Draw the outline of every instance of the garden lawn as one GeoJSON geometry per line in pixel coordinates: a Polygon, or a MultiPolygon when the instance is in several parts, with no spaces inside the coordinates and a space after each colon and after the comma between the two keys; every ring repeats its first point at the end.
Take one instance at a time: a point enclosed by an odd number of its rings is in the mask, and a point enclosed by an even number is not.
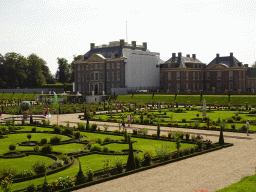
{"type": "Polygon", "coordinates": [[[37,133],[39,131],[54,131],[54,129],[53,128],[39,127],[25,126],[18,126],[23,128],[24,129],[16,130],[17,132],[26,131],[32,131],[32,128],[36,128],[37,133]]]}
{"type": "Polygon", "coordinates": [[[71,153],[75,151],[81,151],[84,146],[84,144],[76,143],[70,143],[70,144],[54,145],[52,145],[53,151],[57,152],[66,153],[71,153]]]}
{"type": "Polygon", "coordinates": [[[215,192],[241,192],[256,191],[256,187],[255,183],[256,179],[256,175],[251,175],[253,176],[248,176],[241,179],[240,181],[229,186],[215,192]]]}
{"type": "Polygon", "coordinates": [[[14,158],[10,159],[0,158],[0,169],[9,168],[13,168],[17,170],[19,172],[25,170],[32,170],[32,165],[35,164],[36,161],[43,161],[45,162],[47,166],[51,164],[53,160],[50,158],[45,156],[35,155],[29,155],[29,156],[18,158],[14,158]]]}
{"type": "MultiPolygon", "coordinates": [[[[29,133],[19,133],[17,134],[13,134],[5,135],[9,138],[0,139],[0,150],[1,148],[0,154],[3,154],[9,152],[9,144],[14,143],[19,143],[29,141],[27,137],[27,134],[29,133]]],[[[36,141],[40,142],[42,138],[47,138],[49,143],[51,137],[55,136],[56,134],[37,133],[36,133],[31,133],[31,141],[36,141]]],[[[28,146],[17,146],[16,149],[16,151],[29,150],[33,150],[33,147],[28,146]]],[[[65,136],[62,135],[62,140],[66,140],[70,139],[69,137],[65,136]]]]}

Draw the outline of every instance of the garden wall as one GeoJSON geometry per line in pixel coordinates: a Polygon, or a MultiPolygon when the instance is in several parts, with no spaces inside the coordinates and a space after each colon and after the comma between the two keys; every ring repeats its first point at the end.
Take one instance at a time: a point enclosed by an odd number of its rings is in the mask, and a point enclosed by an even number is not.
{"type": "Polygon", "coordinates": [[[108,100],[108,96],[86,96],[86,102],[91,102],[89,103],[93,102],[98,101],[96,102],[101,102],[107,100],[108,100]]]}

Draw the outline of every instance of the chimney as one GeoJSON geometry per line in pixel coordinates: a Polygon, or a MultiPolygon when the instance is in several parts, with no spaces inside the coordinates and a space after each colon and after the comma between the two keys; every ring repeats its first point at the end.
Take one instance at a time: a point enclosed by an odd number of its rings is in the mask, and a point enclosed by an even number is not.
{"type": "Polygon", "coordinates": [[[187,54],[187,57],[190,57],[190,54],[187,54]]]}
{"type": "Polygon", "coordinates": [[[233,52],[230,52],[230,56],[233,57],[233,52]]]}
{"type": "Polygon", "coordinates": [[[248,68],[248,64],[244,64],[245,67],[248,68]]]}
{"type": "Polygon", "coordinates": [[[95,43],[90,43],[90,49],[94,49],[95,45],[95,43]]]}
{"type": "Polygon", "coordinates": [[[234,52],[230,52],[230,65],[232,68],[234,64],[233,53],[234,52]]]}
{"type": "Polygon", "coordinates": [[[147,42],[143,42],[143,46],[146,50],[147,48],[147,42]]]}
{"type": "Polygon", "coordinates": [[[132,46],[135,47],[136,47],[136,41],[132,41],[132,46]]]}
{"type": "Polygon", "coordinates": [[[216,55],[217,59],[219,56],[218,52],[216,55]]]}
{"type": "Polygon", "coordinates": [[[172,57],[175,58],[176,57],[176,53],[172,53],[172,57]]]}
{"type": "Polygon", "coordinates": [[[196,54],[192,54],[193,59],[197,58],[196,57],[196,54]]]}
{"type": "Polygon", "coordinates": [[[121,47],[124,46],[124,39],[120,39],[120,45],[121,47]]]}
{"type": "Polygon", "coordinates": [[[181,57],[182,55],[182,53],[180,51],[178,54],[178,57],[181,57]]]}
{"type": "Polygon", "coordinates": [[[217,52],[216,57],[216,64],[219,64],[219,54],[217,52]]]}

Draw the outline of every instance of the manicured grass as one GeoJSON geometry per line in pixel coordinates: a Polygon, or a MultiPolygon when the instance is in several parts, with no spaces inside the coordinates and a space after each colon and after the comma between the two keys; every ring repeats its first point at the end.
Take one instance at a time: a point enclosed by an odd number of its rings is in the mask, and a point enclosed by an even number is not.
{"type": "MultiPolygon", "coordinates": [[[[0,150],[1,148],[0,154],[6,153],[9,152],[9,144],[14,143],[19,143],[27,141],[29,141],[27,138],[27,133],[21,133],[17,134],[11,134],[7,135],[8,138],[1,139],[0,142],[0,150]]],[[[57,134],[53,134],[37,133],[31,133],[32,139],[31,137],[31,141],[36,141],[40,142],[42,138],[48,138],[48,141],[50,141],[50,138],[57,134]]],[[[16,149],[16,151],[27,150],[33,150],[33,147],[19,146],[17,146],[16,149]]],[[[66,140],[70,139],[69,137],[65,136],[62,135],[62,140],[66,140]]]]}
{"type": "Polygon", "coordinates": [[[11,94],[13,93],[0,93],[0,99],[10,99],[12,98],[19,99],[19,98],[24,100],[26,98],[27,100],[31,100],[29,99],[35,100],[35,96],[37,95],[41,95],[39,94],[29,94],[17,93],[11,94]]]}
{"type": "MultiPolygon", "coordinates": [[[[245,105],[245,101],[246,103],[247,101],[248,105],[255,105],[256,101],[256,95],[231,95],[230,98],[230,102],[234,105],[245,105]]],[[[203,95],[201,103],[205,98],[207,104],[214,104],[216,100],[218,104],[229,104],[229,102],[228,95],[203,95]]],[[[189,100],[191,104],[200,104],[200,94],[198,95],[181,95],[177,94],[176,101],[179,103],[187,103],[189,100]]],[[[173,103],[175,99],[175,95],[161,95],[155,94],[153,98],[153,100],[155,103],[159,101],[162,102],[162,101],[166,103],[173,103]]],[[[140,101],[147,102],[151,102],[153,94],[134,94],[132,101],[135,102],[142,102],[140,101]]],[[[131,99],[132,94],[127,94],[129,95],[121,95],[115,96],[117,101],[129,102],[131,99]]]]}
{"type": "Polygon", "coordinates": [[[75,143],[70,143],[70,144],[54,145],[52,146],[53,150],[53,151],[57,152],[66,153],[72,153],[72,152],[77,150],[80,151],[81,151],[84,145],[85,144],[75,143]]]}
{"type": "Polygon", "coordinates": [[[241,179],[240,181],[229,186],[215,192],[241,192],[256,191],[256,184],[255,186],[256,175],[251,175],[253,176],[248,176],[241,179]]]}
{"type": "Polygon", "coordinates": [[[39,131],[53,131],[54,129],[53,128],[39,127],[25,126],[20,126],[24,129],[16,130],[17,132],[26,131],[32,131],[32,128],[36,128],[37,133],[39,131]]]}
{"type": "Polygon", "coordinates": [[[32,165],[37,161],[43,161],[47,164],[45,165],[49,165],[51,164],[53,160],[51,158],[43,156],[35,155],[31,155],[24,157],[20,158],[4,159],[0,158],[0,169],[9,168],[14,168],[19,172],[25,170],[32,170],[32,165]]]}

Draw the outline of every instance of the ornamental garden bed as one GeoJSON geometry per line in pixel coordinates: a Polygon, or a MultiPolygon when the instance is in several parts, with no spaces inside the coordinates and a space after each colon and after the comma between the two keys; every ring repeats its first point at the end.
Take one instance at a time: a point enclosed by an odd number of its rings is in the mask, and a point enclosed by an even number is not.
{"type": "MultiPolygon", "coordinates": [[[[79,131],[79,124],[78,127],[68,127],[64,126],[59,129],[54,126],[48,126],[48,129],[54,130],[50,133],[44,133],[32,132],[33,127],[29,126],[30,133],[18,133],[10,134],[6,133],[6,138],[2,139],[0,145],[2,153],[9,153],[8,147],[10,143],[17,143],[24,144],[24,146],[19,145],[10,153],[16,153],[19,151],[27,156],[9,159],[0,158],[0,169],[9,168],[13,168],[18,170],[16,175],[13,179],[12,191],[21,190],[33,183],[35,186],[43,184],[44,178],[44,173],[37,174],[33,173],[31,166],[43,159],[47,162],[47,181],[56,182],[61,176],[70,187],[74,186],[79,188],[79,184],[73,185],[75,180],[71,179],[78,173],[79,167],[77,163],[78,157],[81,164],[81,168],[85,174],[90,175],[90,168],[95,175],[90,183],[88,179],[84,184],[83,182],[82,187],[129,174],[162,165],[162,164],[178,160],[177,157],[179,155],[179,159],[186,158],[209,151],[218,149],[218,145],[212,144],[213,149],[206,150],[207,142],[201,142],[203,151],[197,151],[197,144],[195,139],[191,137],[185,140],[183,135],[180,145],[179,153],[178,154],[175,145],[174,136],[169,138],[155,138],[144,133],[142,135],[132,136],[130,142],[133,147],[134,158],[138,160],[142,165],[131,171],[126,172],[127,167],[126,163],[130,153],[128,152],[129,146],[126,133],[107,132],[97,131],[93,132],[79,131]],[[168,151],[169,157],[161,160],[161,151],[158,150],[164,148],[168,151]],[[68,163],[60,167],[58,165],[63,163],[60,155],[68,159],[68,163]],[[146,163],[145,154],[150,154],[151,158],[150,164],[146,163]],[[123,165],[122,171],[117,167],[118,163],[123,165]],[[45,159],[42,155],[55,158],[45,159]],[[57,128],[61,133],[54,133],[57,128]],[[106,164],[108,159],[110,160],[108,166],[106,164]]],[[[61,189],[58,185],[53,191],[61,189]]],[[[22,128],[27,129],[28,126],[19,126],[22,128]]],[[[0,175],[1,178],[1,170],[0,175]]]]}

